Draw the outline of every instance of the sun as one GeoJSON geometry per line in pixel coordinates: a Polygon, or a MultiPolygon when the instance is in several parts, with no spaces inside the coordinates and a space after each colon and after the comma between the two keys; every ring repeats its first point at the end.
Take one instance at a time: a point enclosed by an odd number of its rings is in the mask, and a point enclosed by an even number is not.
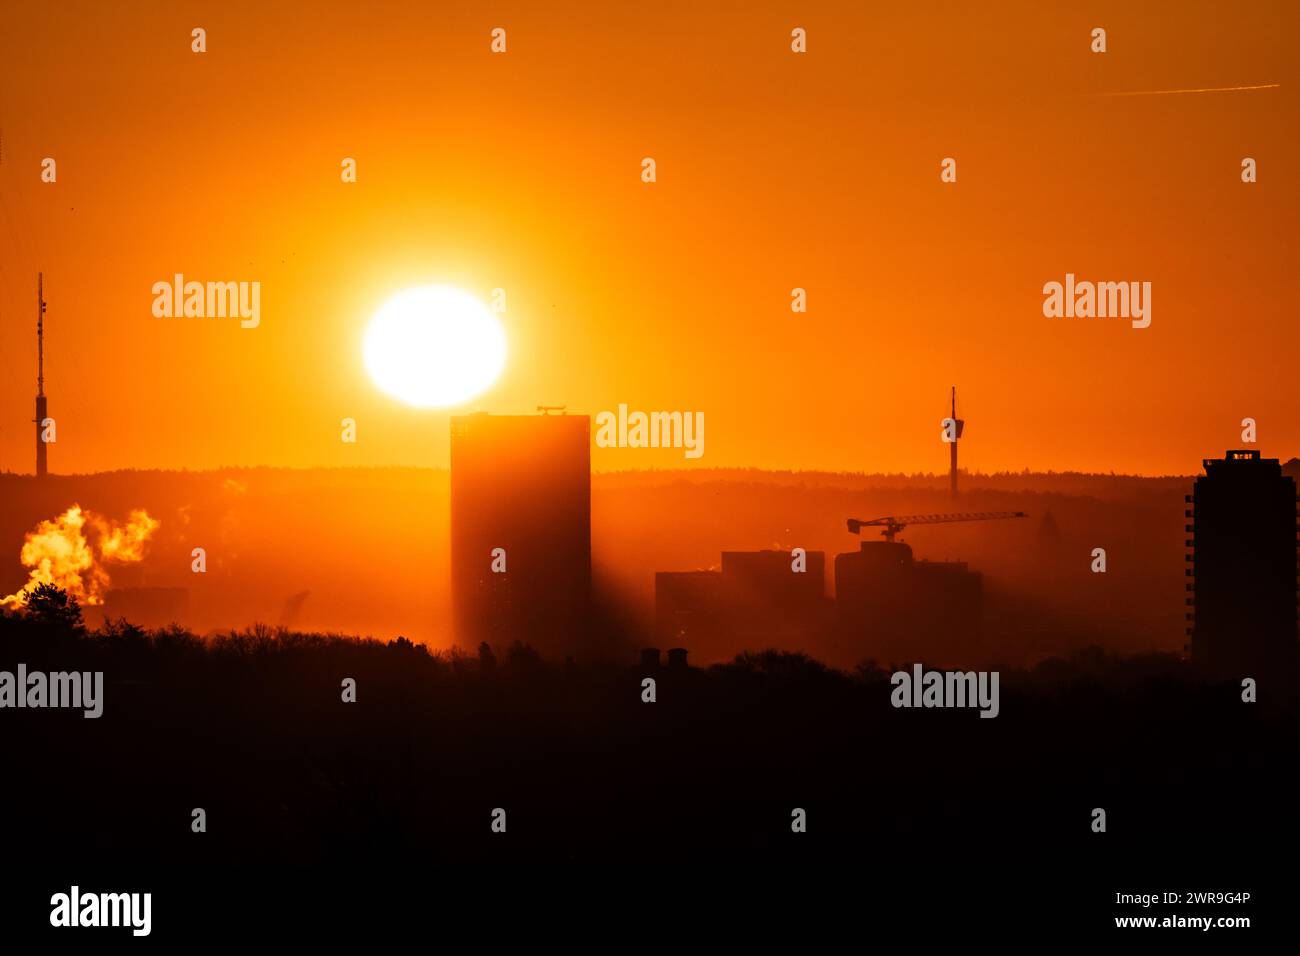
{"type": "Polygon", "coordinates": [[[394,295],[375,313],[365,334],[363,349],[365,365],[376,385],[386,393],[413,406],[431,408],[456,406],[478,395],[495,381],[505,365],[507,348],[504,328],[482,302],[457,288],[436,285],[410,288],[394,295]]]}

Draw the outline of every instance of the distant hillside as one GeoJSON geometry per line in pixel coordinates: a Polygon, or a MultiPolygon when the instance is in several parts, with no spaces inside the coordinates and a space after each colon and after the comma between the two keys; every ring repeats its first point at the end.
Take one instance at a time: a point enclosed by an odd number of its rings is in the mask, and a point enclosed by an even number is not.
{"type": "MultiPolygon", "coordinates": [[[[886,474],[846,473],[815,471],[774,471],[758,469],[693,469],[658,471],[626,471],[597,473],[592,480],[609,487],[674,482],[700,483],[722,481],[756,484],[795,485],[810,488],[853,488],[867,490],[936,490],[946,494],[949,486],[949,473],[886,474]]],[[[1157,477],[1071,472],[1029,472],[969,473],[961,471],[958,484],[962,490],[1051,492],[1113,498],[1155,488],[1186,487],[1196,476],[1161,476],[1157,477]]]]}

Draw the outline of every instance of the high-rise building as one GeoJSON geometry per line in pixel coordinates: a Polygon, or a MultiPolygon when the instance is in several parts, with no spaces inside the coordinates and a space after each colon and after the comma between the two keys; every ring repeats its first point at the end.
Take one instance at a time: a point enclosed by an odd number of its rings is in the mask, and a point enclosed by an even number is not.
{"type": "Polygon", "coordinates": [[[1197,478],[1186,515],[1193,522],[1184,529],[1190,533],[1187,576],[1195,581],[1187,583],[1190,647],[1193,661],[1211,673],[1227,677],[1259,677],[1275,667],[1291,667],[1296,663],[1297,561],[1295,479],[1284,475],[1278,459],[1263,459],[1257,450],[1229,450],[1223,459],[1204,459],[1205,475],[1197,478]]]}
{"type": "Polygon", "coordinates": [[[584,646],[591,619],[590,419],[584,415],[497,416],[481,413],[451,418],[451,576],[457,643],[473,647],[483,640],[494,646],[508,646],[517,639],[552,657],[584,646]]]}
{"type": "Polygon", "coordinates": [[[863,541],[858,551],[835,556],[835,588],[841,640],[860,648],[860,653],[881,662],[930,661],[964,665],[979,648],[982,626],[982,575],[961,562],[916,561],[910,546],[902,541],[863,541]]]}
{"type": "Polygon", "coordinates": [[[743,650],[779,649],[812,651],[826,624],[827,606],[825,595],[825,552],[807,551],[798,566],[790,550],[722,551],[720,571],[656,572],[656,639],[666,646],[680,643],[702,659],[726,659],[743,650]]]}

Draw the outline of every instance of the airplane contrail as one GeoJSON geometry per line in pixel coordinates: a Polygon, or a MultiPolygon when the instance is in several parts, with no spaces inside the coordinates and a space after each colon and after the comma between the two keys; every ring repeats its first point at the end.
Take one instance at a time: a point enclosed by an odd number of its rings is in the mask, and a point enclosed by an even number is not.
{"type": "Polygon", "coordinates": [[[1280,88],[1280,83],[1240,86],[1213,88],[1199,88],[1164,90],[1101,93],[1096,95],[1107,97],[1118,97],[1199,93],[1242,91],[1280,88]]]}

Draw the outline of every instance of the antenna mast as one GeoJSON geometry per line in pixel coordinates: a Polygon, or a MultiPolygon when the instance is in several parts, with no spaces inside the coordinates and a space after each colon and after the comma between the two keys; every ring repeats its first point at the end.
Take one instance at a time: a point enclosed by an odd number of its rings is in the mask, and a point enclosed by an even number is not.
{"type": "Polygon", "coordinates": [[[43,298],[43,273],[38,273],[38,397],[44,395],[43,388],[43,319],[46,309],[46,304],[43,298]]]}
{"type": "Polygon", "coordinates": [[[43,387],[43,318],[46,311],[46,303],[43,297],[43,273],[38,273],[38,392],[35,400],[36,410],[36,476],[42,479],[47,473],[47,450],[44,438],[44,430],[47,419],[47,401],[43,387]]]}
{"type": "Polygon", "coordinates": [[[951,419],[954,424],[954,438],[950,445],[950,495],[955,499],[958,494],[958,450],[957,441],[960,437],[963,423],[959,422],[956,416],[955,405],[955,384],[951,391],[951,419]]]}

